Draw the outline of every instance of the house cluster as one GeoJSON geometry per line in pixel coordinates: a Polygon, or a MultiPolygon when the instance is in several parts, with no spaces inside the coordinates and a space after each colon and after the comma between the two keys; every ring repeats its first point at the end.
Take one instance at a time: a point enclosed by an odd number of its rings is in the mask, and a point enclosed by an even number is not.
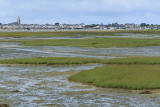
{"type": "Polygon", "coordinates": [[[82,24],[62,24],[56,23],[52,25],[53,24],[47,24],[43,25],[37,24],[18,24],[15,22],[7,24],[0,24],[0,29],[5,29],[16,30],[20,29],[18,30],[41,30],[48,29],[53,30],[51,29],[55,30],[59,30],[62,29],[60,30],[67,29],[85,29],[85,24],[81,23],[82,24]]]}
{"type": "Polygon", "coordinates": [[[85,25],[84,23],[76,24],[62,24],[58,23],[52,24],[46,24],[42,25],[38,24],[21,24],[21,21],[19,16],[18,15],[17,21],[12,23],[6,24],[4,24],[0,23],[0,29],[18,30],[42,30],[46,29],[53,30],[62,30],[69,29],[73,30],[80,29],[107,29],[111,30],[124,29],[149,29],[147,30],[152,29],[160,29],[160,25],[148,24],[144,23],[138,24],[131,23],[121,24],[115,23],[104,25],[103,23],[101,24],[95,24],[85,25]]]}
{"type": "Polygon", "coordinates": [[[111,24],[104,25],[102,24],[98,24],[86,25],[87,28],[100,29],[106,29],[115,30],[120,29],[120,30],[124,29],[128,30],[132,30],[136,29],[134,30],[138,29],[136,30],[142,29],[146,29],[147,30],[151,29],[152,31],[152,29],[157,30],[155,29],[160,29],[160,25],[155,24],[157,25],[143,23],[139,24],[129,23],[123,24],[113,23],[111,24]]]}

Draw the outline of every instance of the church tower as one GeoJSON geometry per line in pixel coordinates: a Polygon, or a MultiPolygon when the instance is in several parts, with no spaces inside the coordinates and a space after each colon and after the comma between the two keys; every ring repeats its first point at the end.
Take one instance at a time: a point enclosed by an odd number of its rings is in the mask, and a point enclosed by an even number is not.
{"type": "Polygon", "coordinates": [[[20,25],[21,24],[20,21],[20,17],[18,16],[17,20],[17,24],[20,25]]]}

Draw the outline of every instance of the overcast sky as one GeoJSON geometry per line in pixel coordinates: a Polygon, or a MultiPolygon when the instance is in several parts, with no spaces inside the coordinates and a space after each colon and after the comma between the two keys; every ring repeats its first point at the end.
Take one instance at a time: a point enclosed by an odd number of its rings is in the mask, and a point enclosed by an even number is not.
{"type": "Polygon", "coordinates": [[[139,23],[143,22],[147,23],[160,24],[160,0],[0,0],[0,23],[9,23],[17,20],[17,16],[20,16],[22,24],[28,24],[32,23],[43,24],[50,23],[52,24],[56,22],[63,23],[80,23],[82,22],[86,24],[98,23],[103,23],[105,24],[117,22],[120,23],[135,23],[139,24],[139,23]]]}

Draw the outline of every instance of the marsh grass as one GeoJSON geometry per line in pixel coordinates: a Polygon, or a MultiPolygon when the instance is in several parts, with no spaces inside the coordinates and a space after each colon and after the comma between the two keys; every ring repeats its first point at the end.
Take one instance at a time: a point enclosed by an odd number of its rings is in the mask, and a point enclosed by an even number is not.
{"type": "Polygon", "coordinates": [[[62,32],[7,32],[3,33],[4,32],[0,33],[0,37],[12,37],[16,38],[25,37],[43,37],[58,36],[72,36],[73,34],[69,32],[68,33],[62,32]]]}
{"type": "Polygon", "coordinates": [[[81,82],[94,85],[98,87],[111,88],[117,88],[128,89],[137,90],[156,89],[160,89],[160,65],[159,67],[160,61],[160,57],[132,57],[128,58],[117,58],[113,59],[101,60],[101,63],[110,65],[103,67],[98,67],[94,69],[90,70],[83,71],[73,76],[69,77],[69,80],[79,82],[81,82]]]}
{"type": "Polygon", "coordinates": [[[122,65],[120,64],[127,65],[131,65],[140,64],[144,64],[151,65],[160,64],[160,57],[130,57],[128,58],[122,58],[108,59],[104,61],[103,59],[102,63],[105,64],[113,64],[122,65]]]}
{"type": "Polygon", "coordinates": [[[62,57],[38,57],[36,58],[30,58],[16,59],[12,59],[0,60],[0,63],[3,64],[40,64],[55,65],[68,65],[77,64],[81,64],[96,63],[100,63],[101,61],[100,59],[90,58],[78,58],[62,57]]]}
{"type": "Polygon", "coordinates": [[[51,65],[49,64],[54,65],[54,64],[57,65],[65,65],[76,64],[80,64],[97,63],[102,64],[115,65],[113,64],[120,65],[133,65],[137,64],[150,65],[160,64],[160,57],[135,57],[123,58],[107,59],[103,59],[89,58],[73,57],[39,57],[35,58],[28,58],[16,59],[12,59],[0,60],[0,63],[3,64],[46,64],[51,65]]]}
{"type": "Polygon", "coordinates": [[[76,36],[77,34],[86,35],[92,35],[107,36],[112,36],[116,35],[112,32],[102,31],[62,31],[56,32],[57,31],[53,32],[2,32],[0,33],[0,37],[12,37],[16,38],[25,37],[45,37],[60,36],[76,36]]]}
{"type": "Polygon", "coordinates": [[[19,42],[23,43],[20,45],[33,46],[63,46],[80,47],[85,47],[102,48],[113,48],[111,47],[118,48],[130,48],[137,47],[154,46],[160,46],[160,39],[136,39],[120,38],[93,38],[91,39],[54,39],[50,40],[52,39],[46,40],[28,40],[24,41],[26,40],[20,41],[9,41],[12,42],[19,42]]]}
{"type": "Polygon", "coordinates": [[[94,86],[106,88],[117,88],[137,90],[154,89],[159,89],[160,87],[160,66],[158,65],[119,65],[112,65],[114,66],[99,67],[95,68],[95,69],[83,71],[73,76],[69,77],[69,80],[79,82],[81,82],[94,85],[94,86]]]}
{"type": "Polygon", "coordinates": [[[58,36],[74,36],[78,34],[85,35],[92,35],[107,36],[114,36],[114,35],[118,36],[114,33],[135,33],[150,34],[160,34],[160,30],[122,30],[114,31],[110,30],[112,31],[61,31],[55,32],[57,31],[49,32],[2,32],[0,33],[0,37],[13,37],[17,38],[24,37],[37,37],[41,36],[41,37],[45,36],[43,37],[58,36]]]}

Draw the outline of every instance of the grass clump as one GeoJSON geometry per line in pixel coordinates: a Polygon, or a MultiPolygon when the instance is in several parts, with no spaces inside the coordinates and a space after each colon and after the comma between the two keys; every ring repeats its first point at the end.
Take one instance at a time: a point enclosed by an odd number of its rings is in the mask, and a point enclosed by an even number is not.
{"type": "Polygon", "coordinates": [[[152,89],[159,89],[160,87],[160,66],[158,65],[120,65],[112,65],[114,66],[99,67],[95,68],[95,69],[83,71],[73,76],[69,77],[69,80],[91,84],[98,87],[109,88],[117,88],[137,90],[152,89]]]}

